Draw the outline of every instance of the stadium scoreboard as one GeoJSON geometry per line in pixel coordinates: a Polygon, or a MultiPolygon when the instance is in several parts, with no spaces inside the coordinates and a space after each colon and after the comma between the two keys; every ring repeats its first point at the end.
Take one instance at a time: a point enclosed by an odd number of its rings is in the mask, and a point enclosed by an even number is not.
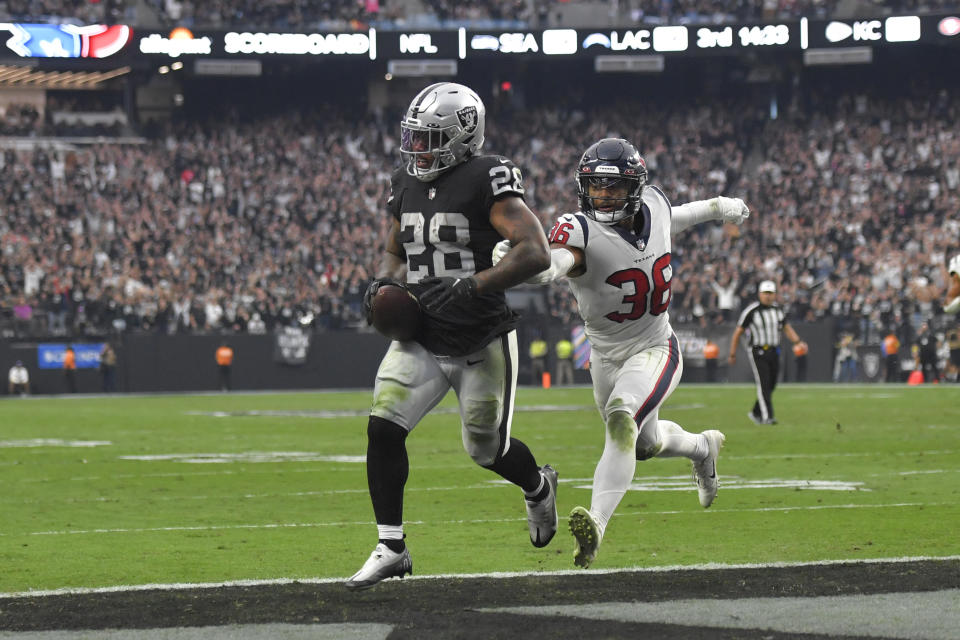
{"type": "Polygon", "coordinates": [[[381,30],[373,28],[347,32],[285,32],[279,31],[197,30],[179,27],[164,31],[121,25],[92,25],[0,23],[0,42],[7,56],[58,61],[75,58],[148,67],[154,62],[192,59],[292,59],[317,60],[358,59],[372,61],[404,59],[435,60],[557,59],[625,55],[705,56],[752,51],[799,51],[861,47],[904,47],[913,44],[960,45],[960,15],[932,14],[928,15],[895,15],[872,18],[779,21],[729,24],[692,24],[636,25],[614,28],[488,29],[406,30],[381,30]]]}

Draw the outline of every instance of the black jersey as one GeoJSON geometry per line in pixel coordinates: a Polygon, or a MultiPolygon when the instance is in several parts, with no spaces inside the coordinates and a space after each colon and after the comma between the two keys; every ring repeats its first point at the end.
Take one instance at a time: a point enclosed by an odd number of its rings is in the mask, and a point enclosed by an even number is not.
{"type": "MultiPolygon", "coordinates": [[[[508,159],[498,156],[477,156],[443,173],[431,182],[422,182],[407,174],[403,167],[393,174],[387,209],[400,223],[399,241],[404,249],[407,266],[407,282],[411,291],[418,296],[428,287],[418,283],[426,277],[467,277],[491,267],[493,246],[503,238],[490,223],[490,211],[497,199],[508,196],[523,196],[522,176],[518,168],[508,159]]],[[[466,302],[448,305],[441,313],[423,309],[423,321],[416,340],[431,352],[443,355],[462,356],[481,349],[493,339],[516,325],[516,315],[508,308],[503,292],[483,294],[466,302]]]]}
{"type": "Polygon", "coordinates": [[[781,335],[785,322],[785,315],[782,309],[776,305],[763,305],[758,302],[753,302],[741,312],[737,325],[748,332],[751,347],[780,347],[781,335]]]}

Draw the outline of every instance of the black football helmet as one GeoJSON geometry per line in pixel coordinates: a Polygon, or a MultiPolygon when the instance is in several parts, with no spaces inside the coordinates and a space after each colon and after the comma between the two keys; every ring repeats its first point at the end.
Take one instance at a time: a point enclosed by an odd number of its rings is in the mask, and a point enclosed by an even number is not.
{"type": "Polygon", "coordinates": [[[615,138],[605,138],[591,145],[584,153],[577,167],[576,180],[581,212],[603,224],[612,224],[635,215],[640,211],[643,190],[647,184],[648,174],[645,162],[635,147],[625,139],[615,138]],[[603,196],[591,195],[591,186],[593,191],[601,189],[609,192],[603,196]]]}

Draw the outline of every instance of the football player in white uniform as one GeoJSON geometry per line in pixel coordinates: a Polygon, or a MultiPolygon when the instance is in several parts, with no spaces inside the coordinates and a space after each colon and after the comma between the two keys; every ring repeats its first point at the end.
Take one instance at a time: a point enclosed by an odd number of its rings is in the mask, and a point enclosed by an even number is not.
{"type": "MultiPolygon", "coordinates": [[[[575,506],[568,522],[577,543],[574,563],[585,568],[594,560],[608,522],[633,479],[637,461],[657,457],[688,457],[692,462],[701,506],[710,507],[717,493],[716,461],[725,436],[715,429],[692,435],[674,422],[659,419],[658,410],[676,387],[682,375],[682,359],[677,339],[669,322],[668,310],[671,298],[671,235],[708,219],[741,224],[750,214],[743,200],[720,197],[673,207],[660,189],[648,184],[645,162],[632,144],[622,139],[606,138],[590,146],[580,159],[576,175],[581,212],[560,216],[550,233],[552,266],[527,282],[542,284],[567,277],[578,304],[592,348],[591,365],[595,401],[606,423],[605,447],[595,471],[590,510],[575,506]]],[[[494,264],[511,249],[505,240],[494,248],[494,264]]]]}

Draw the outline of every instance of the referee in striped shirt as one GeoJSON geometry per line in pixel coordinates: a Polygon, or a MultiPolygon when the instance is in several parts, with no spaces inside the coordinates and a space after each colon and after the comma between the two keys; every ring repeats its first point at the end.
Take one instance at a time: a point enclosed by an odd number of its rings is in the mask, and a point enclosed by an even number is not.
{"type": "Polygon", "coordinates": [[[776,286],[773,281],[765,280],[758,286],[758,301],[752,303],[744,309],[740,316],[732,338],[728,361],[732,366],[736,360],[736,353],[741,336],[746,332],[751,360],[750,361],[757,388],[757,400],[747,416],[757,424],[776,424],[772,401],[772,394],[776,386],[779,372],[779,359],[781,335],[785,334],[792,343],[806,345],[786,320],[784,312],[776,303],[776,286]]]}

